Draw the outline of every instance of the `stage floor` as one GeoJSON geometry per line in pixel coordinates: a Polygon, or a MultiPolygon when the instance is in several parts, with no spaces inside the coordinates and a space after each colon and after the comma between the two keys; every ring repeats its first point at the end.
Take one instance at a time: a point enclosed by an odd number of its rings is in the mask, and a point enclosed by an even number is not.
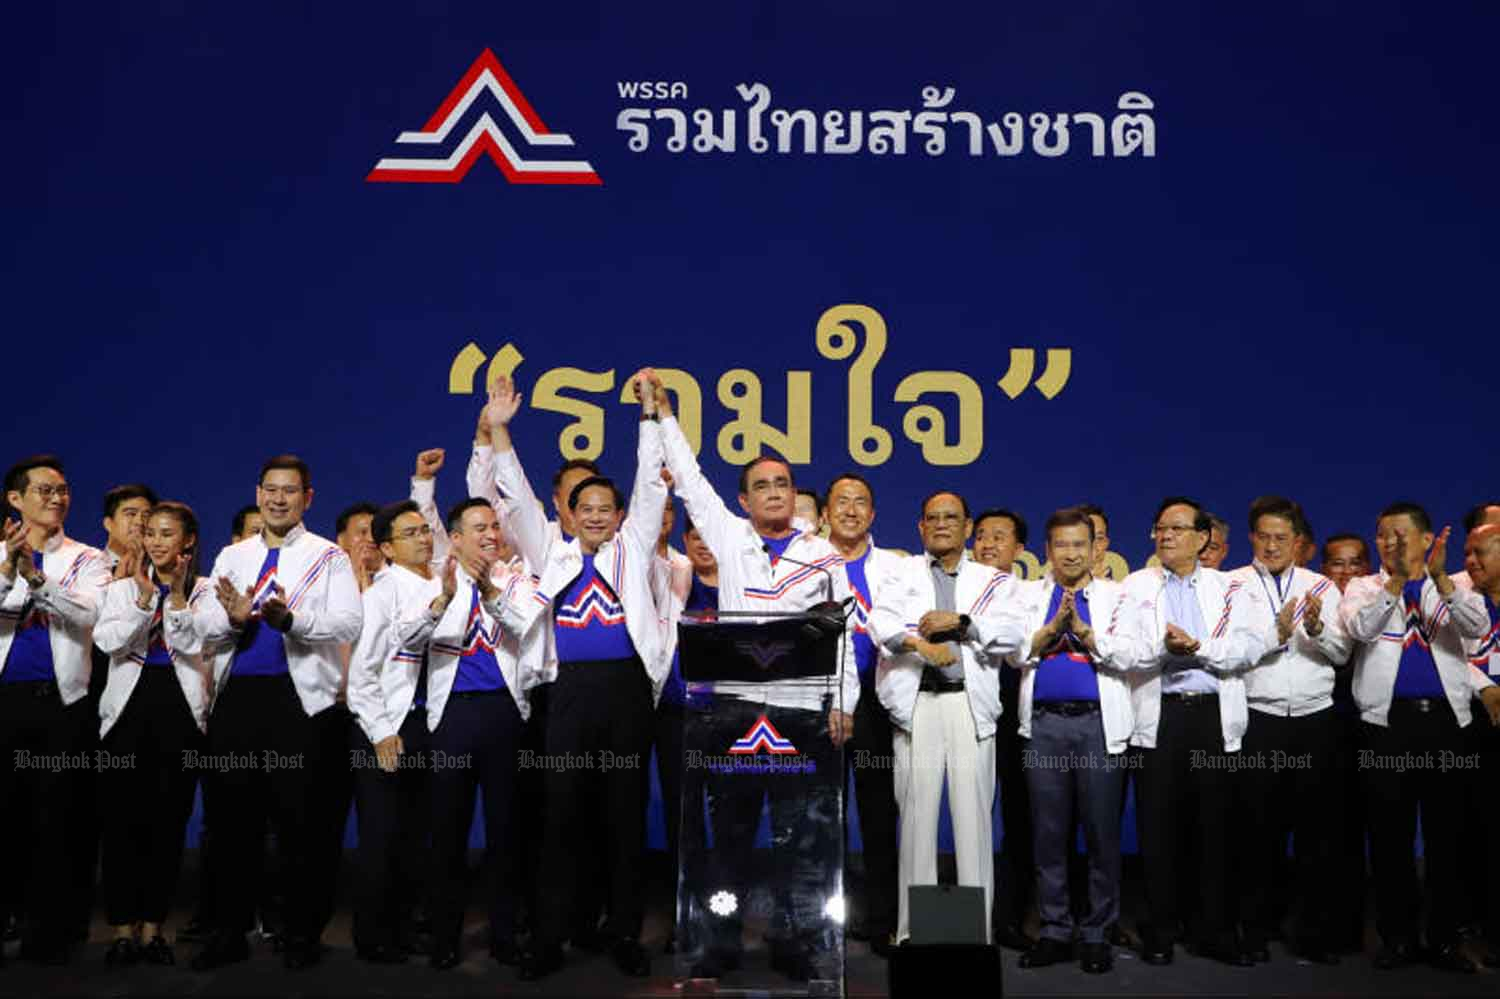
{"type": "MultiPolygon", "coordinates": [[[[7,965],[0,969],[0,995],[113,997],[122,995],[244,997],[306,996],[393,997],[510,995],[548,997],[674,996],[673,959],[660,953],[670,917],[664,887],[648,910],[645,939],[654,957],[651,979],[624,979],[606,956],[570,952],[566,969],[540,983],[523,983],[488,957],[482,916],[471,906],[463,963],[451,971],[437,973],[415,958],[403,966],[376,966],[355,959],[351,942],[348,900],[351,873],[345,868],[344,903],[324,939],[327,950],[322,964],[306,971],[287,972],[268,944],[254,941],[250,961],[208,974],[196,974],[185,967],[197,947],[178,944],[179,967],[111,970],[103,962],[110,933],[99,913],[88,944],[76,949],[72,963],[66,968],[41,968],[16,960],[16,943],[7,945],[7,965]]],[[[1365,955],[1347,955],[1337,967],[1300,964],[1275,943],[1272,962],[1245,970],[1186,955],[1180,947],[1175,964],[1165,968],[1148,967],[1129,951],[1117,947],[1115,971],[1103,976],[1086,976],[1073,964],[1034,970],[1019,969],[1017,952],[1002,951],[1003,994],[1019,996],[1288,994],[1293,995],[1495,995],[1500,992],[1500,971],[1461,975],[1420,967],[1380,973],[1369,962],[1376,943],[1371,933],[1365,955]]],[[[886,996],[887,965],[860,942],[848,944],[847,979],[849,996],[886,996]]],[[[168,928],[170,933],[186,919],[188,899],[184,897],[168,928]]],[[[183,886],[197,883],[186,870],[183,886]]]]}

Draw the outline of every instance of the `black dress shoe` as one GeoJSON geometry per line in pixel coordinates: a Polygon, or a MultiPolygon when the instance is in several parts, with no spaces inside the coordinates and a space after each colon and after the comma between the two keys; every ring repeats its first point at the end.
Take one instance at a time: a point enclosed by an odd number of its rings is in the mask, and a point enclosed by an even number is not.
{"type": "Polygon", "coordinates": [[[632,939],[621,939],[611,948],[611,956],[618,969],[627,976],[640,978],[649,977],[651,970],[650,956],[640,943],[632,939]]]}
{"type": "Polygon", "coordinates": [[[304,970],[319,964],[322,959],[322,945],[318,940],[287,939],[283,954],[283,966],[289,970],[304,970]]]}
{"type": "Polygon", "coordinates": [[[112,941],[105,955],[105,961],[108,966],[119,968],[128,967],[138,963],[143,958],[140,946],[133,937],[118,937],[112,941]]]}
{"type": "Polygon", "coordinates": [[[1113,923],[1106,929],[1105,939],[1108,944],[1115,947],[1129,947],[1133,946],[1132,942],[1128,934],[1122,929],[1118,923],[1113,923]]]}
{"type": "Polygon", "coordinates": [[[521,958],[520,950],[512,939],[504,939],[500,940],[492,940],[489,949],[490,956],[500,965],[514,966],[518,964],[521,958]]]}
{"type": "Polygon", "coordinates": [[[202,915],[194,915],[187,924],[177,931],[177,939],[186,942],[196,942],[208,938],[212,932],[212,928],[202,915]]]}
{"type": "Polygon", "coordinates": [[[216,933],[209,940],[205,947],[193,959],[190,966],[194,971],[209,971],[231,964],[247,960],[250,955],[248,944],[243,934],[216,933]]]}
{"type": "Polygon", "coordinates": [[[158,934],[152,937],[150,941],[141,948],[141,958],[145,963],[158,966],[175,966],[175,953],[172,946],[165,938],[158,934]]]}
{"type": "Polygon", "coordinates": [[[770,967],[791,981],[805,982],[813,977],[814,970],[810,955],[801,947],[784,945],[773,949],[770,961],[770,967]]]}
{"type": "Polygon", "coordinates": [[[1152,935],[1148,935],[1142,940],[1141,953],[1142,960],[1149,965],[1158,966],[1170,965],[1174,959],[1174,945],[1171,941],[1152,935]]]}
{"type": "Polygon", "coordinates": [[[1243,948],[1236,942],[1228,940],[1220,940],[1202,946],[1198,951],[1202,956],[1233,967],[1252,967],[1255,963],[1255,959],[1243,948]]]}
{"type": "Polygon", "coordinates": [[[1013,923],[1003,925],[997,928],[994,933],[994,939],[999,946],[1014,950],[1029,951],[1033,945],[1033,941],[1026,936],[1019,925],[1013,923]]]}
{"type": "Polygon", "coordinates": [[[1334,949],[1316,940],[1306,940],[1295,945],[1294,952],[1299,959],[1318,964],[1331,966],[1339,964],[1339,957],[1334,949]]]}
{"type": "Polygon", "coordinates": [[[1113,966],[1113,954],[1111,946],[1105,942],[1099,943],[1082,943],[1079,948],[1079,963],[1082,971],[1089,974],[1102,974],[1111,970],[1113,966]]]}
{"type": "Polygon", "coordinates": [[[1248,944],[1243,947],[1243,951],[1250,959],[1254,963],[1269,963],[1271,956],[1268,945],[1264,943],[1258,943],[1254,944],[1248,944]]]}
{"type": "Polygon", "coordinates": [[[1073,960],[1073,949],[1070,943],[1050,938],[1042,937],[1032,947],[1022,954],[1019,960],[1019,966],[1023,968],[1038,968],[1073,960]]]}
{"type": "Polygon", "coordinates": [[[1464,953],[1460,945],[1455,942],[1435,948],[1430,958],[1430,962],[1433,967],[1442,970],[1467,974],[1477,972],[1478,968],[1468,955],[1464,953]]]}
{"type": "Polygon", "coordinates": [[[1403,943],[1384,944],[1373,958],[1373,964],[1379,970],[1393,970],[1410,964],[1415,960],[1416,955],[1411,945],[1403,943]]]}
{"type": "Polygon", "coordinates": [[[550,945],[527,950],[522,954],[518,968],[518,977],[523,981],[536,981],[554,973],[562,968],[564,963],[562,949],[557,945],[550,945]]]}
{"type": "Polygon", "coordinates": [[[457,966],[460,962],[458,947],[443,945],[434,947],[429,957],[429,966],[436,970],[449,970],[457,966]]]}

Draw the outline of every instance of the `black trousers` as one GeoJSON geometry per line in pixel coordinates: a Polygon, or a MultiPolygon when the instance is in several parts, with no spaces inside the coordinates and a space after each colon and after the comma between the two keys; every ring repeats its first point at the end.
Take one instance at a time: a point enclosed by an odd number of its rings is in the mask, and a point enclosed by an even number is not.
{"type": "Polygon", "coordinates": [[[312,718],[316,744],[315,767],[311,775],[311,797],[308,803],[311,825],[309,829],[312,869],[317,880],[314,887],[313,938],[321,937],[335,911],[339,875],[342,865],[344,840],[354,793],[354,773],[348,753],[351,740],[363,734],[346,704],[339,702],[312,718]]]}
{"type": "Polygon", "coordinates": [[[0,816],[0,882],[15,909],[25,914],[27,939],[35,946],[48,949],[66,946],[76,928],[78,859],[70,850],[77,846],[72,825],[80,803],[80,773],[96,761],[84,748],[89,744],[89,727],[99,724],[86,697],[64,707],[54,682],[0,682],[0,816]]]}
{"type": "Polygon", "coordinates": [[[873,940],[883,939],[895,931],[898,911],[899,858],[897,839],[900,820],[894,793],[894,755],[892,727],[888,713],[880,702],[872,681],[863,683],[860,698],[856,706],[854,736],[845,746],[845,758],[853,773],[865,874],[865,926],[873,940]]]}
{"type": "Polygon", "coordinates": [[[542,899],[536,940],[543,948],[561,943],[577,910],[579,894],[587,900],[592,893],[580,891],[579,859],[590,852],[604,856],[609,881],[607,934],[621,939],[638,939],[644,914],[645,813],[648,785],[646,767],[654,726],[651,682],[639,660],[561,664],[550,697],[544,768],[546,794],[544,870],[549,891],[542,899]]]}
{"type": "Polygon", "coordinates": [[[1342,772],[1338,755],[1340,724],[1332,706],[1316,713],[1299,717],[1275,716],[1251,709],[1241,755],[1258,764],[1247,768],[1242,775],[1246,822],[1241,863],[1245,905],[1243,914],[1247,937],[1254,947],[1273,937],[1279,922],[1275,871],[1286,855],[1288,831],[1292,835],[1295,851],[1295,879],[1291,879],[1302,899],[1301,918],[1296,937],[1302,947],[1324,949],[1334,944],[1333,901],[1339,889],[1336,839],[1340,826],[1340,779],[1342,772]]]}
{"type": "MultiPolygon", "coordinates": [[[[518,886],[518,900],[524,913],[520,920],[529,926],[534,926],[539,912],[539,900],[549,889],[543,875],[545,787],[543,769],[536,767],[522,767],[517,774],[514,787],[515,814],[513,835],[516,841],[510,873],[512,883],[518,886]]],[[[545,753],[545,731],[553,682],[535,685],[528,692],[530,711],[522,729],[520,749],[538,757],[545,753]]]]}
{"type": "Polygon", "coordinates": [[[188,750],[202,750],[205,741],[195,722],[175,672],[171,666],[145,666],[123,710],[102,741],[103,759],[109,761],[98,773],[103,809],[103,878],[107,920],[112,927],[142,922],[159,924],[166,921],[180,872],[186,824],[191,811],[196,773],[188,750]]]}
{"type": "Polygon", "coordinates": [[[834,893],[842,873],[826,864],[837,850],[844,831],[839,803],[843,772],[835,767],[836,751],[826,732],[826,712],[729,700],[716,705],[708,723],[715,734],[711,744],[727,748],[748,733],[761,714],[798,750],[798,759],[813,766],[813,772],[727,772],[711,768],[706,775],[706,791],[713,845],[693,908],[708,923],[710,938],[702,943],[717,956],[736,956],[743,951],[743,915],[749,903],[755,838],[763,806],[768,798],[773,859],[770,888],[772,893],[771,936],[805,953],[822,953],[832,949],[829,920],[822,908],[834,893]],[[732,916],[714,916],[710,896],[727,889],[740,901],[732,916]]]}
{"type": "Polygon", "coordinates": [[[668,867],[675,885],[680,864],[681,832],[683,822],[683,733],[684,713],[683,706],[664,699],[656,707],[653,738],[665,823],[668,867]]]}
{"type": "Polygon", "coordinates": [[[1461,825],[1465,771],[1463,765],[1464,734],[1446,700],[1394,700],[1385,727],[1364,723],[1365,746],[1361,758],[1370,816],[1371,858],[1376,891],[1377,929],[1386,945],[1418,943],[1419,920],[1423,909],[1413,848],[1420,811],[1428,903],[1426,933],[1428,946],[1440,947],[1455,941],[1461,916],[1467,863],[1466,832],[1461,825]]]}
{"type": "Polygon", "coordinates": [[[1196,885],[1197,910],[1192,919],[1198,940],[1205,943],[1221,943],[1233,934],[1235,914],[1230,898],[1230,865],[1235,832],[1238,776],[1231,768],[1235,754],[1225,754],[1217,694],[1178,699],[1163,694],[1155,748],[1143,750],[1143,765],[1137,776],[1139,842],[1144,861],[1150,930],[1166,941],[1176,940],[1182,918],[1179,887],[1196,885]],[[1190,813],[1195,821],[1197,865],[1195,870],[1184,862],[1188,844],[1182,834],[1183,820],[1190,813]]]}
{"type": "Polygon", "coordinates": [[[316,938],[321,882],[315,864],[317,810],[312,799],[320,745],[315,719],[306,715],[290,676],[230,676],[216,703],[209,725],[209,783],[213,799],[214,847],[210,858],[215,865],[215,926],[222,932],[241,934],[252,928],[265,864],[265,832],[267,819],[274,830],[285,887],[285,932],[290,941],[301,944],[316,938]]]}
{"type": "MultiPolygon", "coordinates": [[[[1476,702],[1473,720],[1467,731],[1473,732],[1470,741],[1471,752],[1477,752],[1479,764],[1469,784],[1468,800],[1479,805],[1483,842],[1492,844],[1500,842],[1500,796],[1494,792],[1500,781],[1500,729],[1491,724],[1484,709],[1476,702]]],[[[1487,850],[1479,859],[1481,874],[1474,880],[1478,889],[1470,892],[1471,898],[1483,895],[1473,913],[1473,918],[1492,947],[1500,947],[1500,859],[1487,850]]]]}
{"type": "Polygon", "coordinates": [[[399,946],[411,933],[410,917],[422,900],[430,880],[428,842],[432,816],[430,793],[431,762],[425,708],[408,712],[399,732],[404,748],[396,772],[388,774],[376,765],[374,746],[358,727],[351,736],[351,760],[355,775],[359,843],[357,857],[359,880],[355,941],[359,948],[399,946]]]}
{"type": "Polygon", "coordinates": [[[429,759],[433,852],[432,926],[435,949],[458,949],[470,880],[467,862],[468,838],[475,810],[476,794],[481,798],[485,835],[483,880],[492,944],[507,944],[514,938],[515,908],[511,855],[515,848],[514,797],[523,722],[511,692],[503,690],[450,694],[437,729],[431,733],[429,759]]]}
{"type": "Polygon", "coordinates": [[[1368,850],[1364,779],[1358,765],[1362,740],[1361,723],[1357,711],[1344,711],[1335,707],[1335,724],[1337,731],[1337,781],[1331,792],[1337,799],[1331,876],[1333,884],[1329,905],[1332,945],[1343,951],[1358,951],[1363,949],[1366,901],[1368,890],[1368,850]]]}
{"type": "Polygon", "coordinates": [[[1024,761],[1025,741],[1019,735],[1018,681],[1007,680],[1007,674],[1015,674],[1014,670],[1004,669],[1002,673],[1002,712],[998,719],[995,740],[997,786],[1002,830],[1002,846],[999,862],[995,864],[995,881],[993,921],[996,927],[1021,926],[1033,901],[1035,889],[1034,834],[1024,761]]]}

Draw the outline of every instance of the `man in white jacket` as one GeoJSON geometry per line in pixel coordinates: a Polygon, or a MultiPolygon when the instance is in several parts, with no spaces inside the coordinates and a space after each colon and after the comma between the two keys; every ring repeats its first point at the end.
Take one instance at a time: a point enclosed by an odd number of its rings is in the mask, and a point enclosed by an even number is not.
{"type": "Polygon", "coordinates": [[[643,371],[634,379],[641,396],[642,416],[634,493],[627,513],[620,490],[606,477],[590,477],[577,484],[566,500],[578,535],[568,542],[552,537],[510,441],[507,426],[522,402],[507,379],[500,379],[489,413],[498,492],[515,500],[512,525],[521,554],[539,575],[538,599],[551,605],[553,628],[544,630],[547,672],[555,674],[546,737],[545,868],[550,889],[542,901],[533,949],[524,955],[519,973],[529,981],[558,970],[574,902],[579,852],[592,849],[580,835],[592,812],[611,827],[609,926],[614,961],[624,974],[639,978],[649,974],[650,961],[639,941],[643,918],[645,810],[648,787],[645,767],[653,730],[655,703],[670,667],[670,649],[651,583],[666,497],[655,389],[643,371]]]}
{"type": "Polygon", "coordinates": [[[1237,940],[1231,896],[1231,862],[1241,743],[1248,722],[1243,672],[1262,658],[1269,645],[1255,609],[1259,596],[1220,571],[1200,567],[1199,557],[1212,532],[1208,513],[1187,497],[1169,497],[1160,504],[1151,528],[1160,565],[1140,570],[1126,578],[1120,617],[1111,627],[1113,639],[1126,644],[1132,668],[1151,670],[1133,689],[1134,745],[1142,747],[1142,766],[1137,778],[1140,842],[1145,861],[1149,922],[1142,935],[1142,956],[1149,964],[1170,964],[1179,930],[1179,881],[1193,876],[1183,869],[1186,845],[1179,840],[1186,813],[1193,808],[1200,869],[1195,873],[1200,899],[1195,941],[1205,955],[1238,967],[1254,963],[1237,940]]]}
{"type": "MultiPolygon", "coordinates": [[[[709,771],[706,780],[714,846],[703,894],[690,900],[688,919],[705,921],[713,930],[693,976],[715,978],[739,964],[743,951],[743,900],[748,898],[748,862],[764,801],[770,800],[772,841],[785,844],[774,867],[774,922],[781,931],[772,941],[772,965],[789,978],[806,980],[816,971],[817,955],[828,954],[837,926],[826,904],[837,899],[840,879],[823,861],[837,852],[842,834],[837,781],[828,780],[836,765],[834,746],[843,745],[854,732],[860,685],[852,642],[842,640],[838,679],[813,677],[769,683],[715,683],[711,723],[725,750],[751,733],[767,734],[763,721],[796,749],[797,759],[813,769],[765,775],[709,771]]],[[[846,606],[853,599],[842,559],[828,541],[793,524],[795,487],[791,466],[781,458],[762,454],[742,467],[738,500],[747,517],[734,516],[704,476],[657,380],[662,434],[669,469],[693,526],[711,551],[718,565],[718,611],[804,612],[830,601],[846,606]]]]}
{"type": "Polygon", "coordinates": [[[193,961],[195,970],[208,970],[249,957],[245,937],[253,915],[263,831],[268,814],[277,832],[287,883],[285,965],[303,969],[321,960],[318,920],[324,882],[316,868],[315,850],[328,839],[319,821],[326,811],[309,805],[310,792],[329,765],[343,767],[345,759],[325,760],[319,749],[328,744],[327,730],[342,719],[335,705],[344,677],[344,646],[358,638],[363,616],[357,584],[347,555],[336,544],[308,532],[301,521],[314,496],[307,465],[293,455],[271,457],[262,468],[256,491],[263,531],[221,551],[212,570],[217,599],[202,599],[194,605],[195,620],[206,647],[222,648],[215,667],[216,694],[209,723],[210,781],[214,784],[217,927],[215,935],[193,961]]]}
{"type": "Polygon", "coordinates": [[[972,561],[964,547],[973,527],[966,501],[956,493],[943,490],[926,498],[917,524],[925,552],[905,559],[891,579],[884,584],[869,618],[870,633],[885,656],[878,671],[877,690],[895,725],[895,792],[901,818],[897,941],[910,937],[909,885],[937,884],[937,836],[942,788],[946,774],[954,830],[958,884],[984,888],[986,936],[990,933],[993,878],[992,819],[995,790],[995,728],[1000,709],[998,672],[1007,656],[1019,652],[1024,638],[1014,577],[972,561]]]}
{"type": "Polygon", "coordinates": [[[1305,519],[1298,504],[1279,496],[1262,496],[1251,505],[1249,520],[1253,564],[1233,571],[1230,577],[1266,598],[1255,607],[1269,650],[1244,677],[1250,717],[1243,745],[1246,758],[1255,764],[1244,774],[1247,828],[1244,928],[1246,950],[1258,961],[1270,960],[1267,943],[1279,924],[1276,888],[1289,830],[1295,843],[1298,887],[1304,902],[1292,947],[1301,958],[1324,964],[1337,963],[1332,937],[1332,909],[1337,891],[1335,834],[1339,821],[1339,724],[1333,702],[1335,673],[1348,663],[1352,645],[1338,619],[1340,592],[1328,578],[1296,565],[1305,519]]]}
{"type": "Polygon", "coordinates": [[[27,920],[22,957],[48,964],[66,963],[77,913],[71,912],[79,863],[67,855],[79,800],[78,768],[16,765],[29,754],[77,754],[84,749],[98,720],[87,697],[92,665],[92,635],[111,576],[103,554],[66,536],[64,529],[72,498],[61,460],[40,454],[17,463],[5,474],[5,500],[20,519],[4,521],[4,544],[0,559],[0,813],[6,816],[0,877],[14,887],[11,897],[24,908],[27,920]]]}
{"type": "Polygon", "coordinates": [[[1482,594],[1457,587],[1445,568],[1448,528],[1435,537],[1427,512],[1415,503],[1393,503],[1380,514],[1376,539],[1383,571],[1351,582],[1343,595],[1341,618],[1348,635],[1359,644],[1352,689],[1364,724],[1365,746],[1360,758],[1369,804],[1372,870],[1376,884],[1377,928],[1384,944],[1374,959],[1377,968],[1390,969],[1410,963],[1417,956],[1419,919],[1423,911],[1413,852],[1419,807],[1428,893],[1426,937],[1433,964],[1450,970],[1471,971],[1474,967],[1458,946],[1458,924],[1464,880],[1464,832],[1460,822],[1464,774],[1455,764],[1464,754],[1463,730],[1471,723],[1471,698],[1477,694],[1491,712],[1500,697],[1500,689],[1469,661],[1464,641],[1484,638],[1490,626],[1482,594]]]}
{"type": "Polygon", "coordinates": [[[855,734],[846,746],[846,760],[853,773],[865,876],[864,927],[869,936],[872,951],[881,957],[889,954],[896,926],[899,878],[897,840],[899,814],[894,795],[892,724],[874,688],[879,656],[868,627],[868,617],[887,580],[897,571],[904,558],[895,551],[875,546],[870,532],[876,514],[872,486],[862,475],[850,472],[835,478],[829,486],[823,510],[829,540],[844,559],[846,573],[855,601],[849,630],[861,687],[860,699],[855,709],[855,734]]]}
{"type": "Polygon", "coordinates": [[[1045,526],[1046,552],[1051,568],[1049,577],[1021,584],[1019,599],[1025,610],[1024,632],[1029,639],[1014,661],[1021,671],[1018,705],[1019,734],[1028,741],[1024,761],[1032,814],[1041,925],[1039,942],[1020,958],[1023,967],[1039,967],[1070,959],[1075,928],[1080,938],[1079,963],[1085,973],[1106,973],[1113,965],[1105,931],[1118,919],[1120,896],[1120,811],[1124,785],[1125,752],[1132,728],[1130,693],[1122,674],[1131,665],[1120,644],[1108,632],[1123,594],[1122,584],[1092,577],[1094,526],[1088,513],[1076,507],[1054,512],[1045,526]],[[1071,910],[1068,873],[1076,825],[1081,822],[1088,850],[1087,913],[1076,924],[1071,910]]]}

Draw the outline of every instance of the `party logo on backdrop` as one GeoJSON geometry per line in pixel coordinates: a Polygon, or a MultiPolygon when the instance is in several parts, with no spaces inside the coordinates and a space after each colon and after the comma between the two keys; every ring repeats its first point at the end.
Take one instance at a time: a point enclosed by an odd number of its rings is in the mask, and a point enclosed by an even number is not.
{"type": "Polygon", "coordinates": [[[486,48],[419,131],[402,131],[395,140],[399,154],[381,158],[365,179],[370,182],[425,183],[459,183],[483,154],[487,154],[510,183],[521,184],[602,185],[602,180],[587,160],[564,158],[574,154],[574,142],[568,134],[550,131],[520,89],[491,50],[486,48]]]}

